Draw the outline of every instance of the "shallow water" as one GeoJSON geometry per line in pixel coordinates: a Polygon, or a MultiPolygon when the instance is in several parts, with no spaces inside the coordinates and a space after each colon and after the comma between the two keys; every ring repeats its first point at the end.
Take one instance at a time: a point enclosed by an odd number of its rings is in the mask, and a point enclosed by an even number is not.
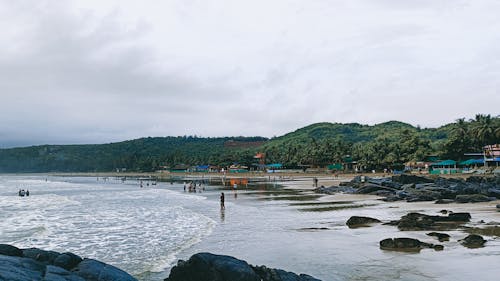
{"type": "MultiPolygon", "coordinates": [[[[21,247],[35,247],[60,251],[70,251],[85,257],[95,258],[117,266],[135,275],[141,280],[163,280],[177,259],[186,259],[196,252],[210,252],[235,256],[256,265],[264,265],[312,275],[324,280],[497,280],[500,275],[500,239],[485,235],[488,241],[485,248],[467,249],[456,241],[468,235],[461,231],[449,231],[451,241],[441,243],[422,232],[401,232],[392,226],[379,225],[367,228],[348,229],[344,222],[352,215],[372,216],[384,220],[397,219],[411,210],[435,214],[442,208],[460,211],[473,205],[453,205],[441,206],[425,203],[404,204],[400,203],[383,204],[372,197],[337,195],[318,198],[309,192],[283,190],[275,186],[242,188],[236,192],[225,190],[226,208],[222,213],[218,204],[219,186],[207,186],[203,193],[184,193],[181,184],[162,183],[140,189],[137,181],[131,180],[123,183],[118,180],[98,181],[94,178],[71,178],[49,177],[5,176],[0,176],[0,243],[9,243],[21,247]],[[445,250],[438,252],[426,248],[417,254],[381,251],[378,246],[379,241],[389,237],[413,237],[427,242],[444,244],[445,250]],[[332,207],[366,205],[362,208],[334,208],[327,211],[303,211],[304,207],[329,207],[329,201],[332,207]],[[19,188],[29,188],[32,196],[21,198],[16,195],[19,188]]],[[[486,206],[473,211],[473,225],[481,221],[500,221],[500,214],[486,206]]]]}

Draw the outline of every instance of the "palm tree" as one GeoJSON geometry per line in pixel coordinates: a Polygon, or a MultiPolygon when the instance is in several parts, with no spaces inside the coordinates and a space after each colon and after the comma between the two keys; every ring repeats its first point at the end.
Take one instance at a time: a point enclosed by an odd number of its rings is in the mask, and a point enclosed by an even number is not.
{"type": "Polygon", "coordinates": [[[488,144],[493,144],[489,142],[492,142],[495,138],[495,125],[492,118],[489,114],[487,115],[477,114],[474,121],[472,119],[472,131],[473,135],[476,139],[478,145],[481,147],[488,144]]]}

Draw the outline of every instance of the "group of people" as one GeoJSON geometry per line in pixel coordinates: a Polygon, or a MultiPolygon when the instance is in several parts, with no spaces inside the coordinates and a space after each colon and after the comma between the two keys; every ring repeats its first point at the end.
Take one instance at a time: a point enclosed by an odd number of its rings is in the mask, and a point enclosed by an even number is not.
{"type": "Polygon", "coordinates": [[[18,194],[20,197],[29,196],[30,194],[29,190],[19,189],[18,194]]]}
{"type": "Polygon", "coordinates": [[[197,185],[198,187],[198,192],[200,192],[200,193],[205,190],[205,188],[201,181],[200,182],[192,181],[188,184],[185,181],[184,184],[184,190],[185,192],[187,188],[189,192],[197,192],[197,185]]]}

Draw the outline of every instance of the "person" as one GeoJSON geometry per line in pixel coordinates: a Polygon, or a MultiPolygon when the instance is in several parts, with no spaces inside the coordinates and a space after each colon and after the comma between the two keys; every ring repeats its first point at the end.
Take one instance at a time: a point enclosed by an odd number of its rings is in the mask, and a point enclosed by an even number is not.
{"type": "Polygon", "coordinates": [[[26,190],[26,196],[29,196],[30,194],[29,190],[26,190]]]}
{"type": "Polygon", "coordinates": [[[220,199],[220,203],[221,209],[225,209],[225,203],[224,205],[225,200],[224,196],[224,192],[221,192],[220,199]]]}

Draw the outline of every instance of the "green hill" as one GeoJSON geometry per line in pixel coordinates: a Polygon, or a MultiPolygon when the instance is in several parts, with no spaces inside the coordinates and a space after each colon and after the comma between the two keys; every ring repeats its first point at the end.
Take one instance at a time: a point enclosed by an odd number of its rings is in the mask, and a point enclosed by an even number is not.
{"type": "Polygon", "coordinates": [[[84,145],[49,145],[4,149],[0,149],[0,172],[77,172],[110,171],[124,168],[128,171],[153,171],[162,166],[173,166],[179,164],[195,165],[208,164],[227,166],[235,162],[250,166],[257,161],[253,158],[256,152],[265,152],[267,163],[282,163],[290,168],[304,165],[323,166],[352,159],[367,168],[379,168],[399,165],[408,161],[421,160],[430,155],[438,155],[444,158],[461,159],[466,152],[478,152],[484,144],[500,143],[500,118],[487,115],[478,115],[469,121],[462,120],[436,128],[421,128],[397,121],[391,121],[371,126],[354,123],[345,124],[335,123],[319,123],[310,125],[279,137],[269,139],[262,137],[223,137],[215,138],[185,137],[151,137],[115,143],[84,145]]]}

